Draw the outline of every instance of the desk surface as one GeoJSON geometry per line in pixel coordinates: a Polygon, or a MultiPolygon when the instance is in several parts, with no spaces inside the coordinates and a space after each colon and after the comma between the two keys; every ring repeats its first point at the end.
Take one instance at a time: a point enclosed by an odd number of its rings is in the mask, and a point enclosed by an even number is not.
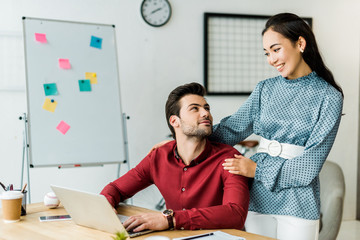
{"type": "MultiPolygon", "coordinates": [[[[27,205],[27,215],[21,217],[21,222],[11,223],[4,223],[2,217],[2,211],[0,211],[0,239],[3,240],[20,239],[24,240],[29,239],[45,240],[54,239],[92,239],[111,240],[114,235],[109,233],[76,225],[73,221],[39,222],[39,216],[50,215],[58,215],[67,214],[65,209],[61,207],[54,209],[48,209],[41,203],[27,205]]],[[[156,232],[133,238],[133,240],[143,240],[148,237],[156,235],[165,236],[172,238],[190,236],[214,231],[216,230],[199,230],[195,231],[185,230],[178,230],[174,231],[166,231],[156,232]]],[[[246,238],[246,240],[270,240],[270,238],[248,233],[243,231],[231,229],[222,229],[221,231],[246,238]]],[[[117,208],[119,213],[128,216],[137,214],[140,212],[151,212],[152,210],[126,205],[127,206],[117,208]]]]}

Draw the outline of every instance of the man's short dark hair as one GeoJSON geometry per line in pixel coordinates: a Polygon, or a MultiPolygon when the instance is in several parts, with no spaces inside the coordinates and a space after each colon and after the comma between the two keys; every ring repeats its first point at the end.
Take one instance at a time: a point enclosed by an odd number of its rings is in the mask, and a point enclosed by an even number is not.
{"type": "Polygon", "coordinates": [[[190,94],[197,95],[204,97],[206,93],[205,89],[201,84],[193,82],[188,84],[182,85],[174,89],[169,95],[165,106],[166,118],[167,123],[171,131],[173,137],[175,140],[175,132],[169,121],[171,116],[175,115],[179,117],[180,109],[181,107],[179,103],[180,99],[185,96],[190,94]]]}

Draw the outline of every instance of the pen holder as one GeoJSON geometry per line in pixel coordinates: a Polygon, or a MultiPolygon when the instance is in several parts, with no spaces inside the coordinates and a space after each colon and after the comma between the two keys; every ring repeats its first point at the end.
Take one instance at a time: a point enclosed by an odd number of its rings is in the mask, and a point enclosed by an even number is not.
{"type": "MultiPolygon", "coordinates": [[[[21,209],[21,216],[25,216],[26,214],[26,204],[27,196],[26,198],[27,194],[27,190],[25,190],[22,192],[23,194],[21,209]]],[[[16,189],[16,191],[21,191],[20,189],[16,189]]]]}

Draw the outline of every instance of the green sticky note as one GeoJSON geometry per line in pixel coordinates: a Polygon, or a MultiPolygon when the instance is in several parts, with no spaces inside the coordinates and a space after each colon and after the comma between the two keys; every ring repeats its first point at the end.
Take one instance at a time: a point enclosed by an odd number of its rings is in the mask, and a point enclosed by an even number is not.
{"type": "Polygon", "coordinates": [[[91,84],[89,79],[84,79],[86,80],[81,80],[77,81],[79,82],[79,85],[80,91],[91,91],[91,84]]]}
{"type": "Polygon", "coordinates": [[[43,84],[45,93],[45,96],[56,95],[58,95],[58,91],[57,88],[56,83],[51,83],[49,84],[43,84]]]}

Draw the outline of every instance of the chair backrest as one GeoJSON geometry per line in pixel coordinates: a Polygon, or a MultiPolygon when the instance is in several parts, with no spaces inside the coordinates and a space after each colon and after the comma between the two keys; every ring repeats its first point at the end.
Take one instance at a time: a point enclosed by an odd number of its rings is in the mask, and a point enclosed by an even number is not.
{"type": "Polygon", "coordinates": [[[320,210],[321,214],[320,221],[320,227],[319,240],[335,240],[338,234],[340,227],[342,219],[344,197],[345,193],[345,185],[344,176],[342,171],[339,165],[333,162],[326,161],[320,173],[320,198],[321,206],[320,210]]]}

